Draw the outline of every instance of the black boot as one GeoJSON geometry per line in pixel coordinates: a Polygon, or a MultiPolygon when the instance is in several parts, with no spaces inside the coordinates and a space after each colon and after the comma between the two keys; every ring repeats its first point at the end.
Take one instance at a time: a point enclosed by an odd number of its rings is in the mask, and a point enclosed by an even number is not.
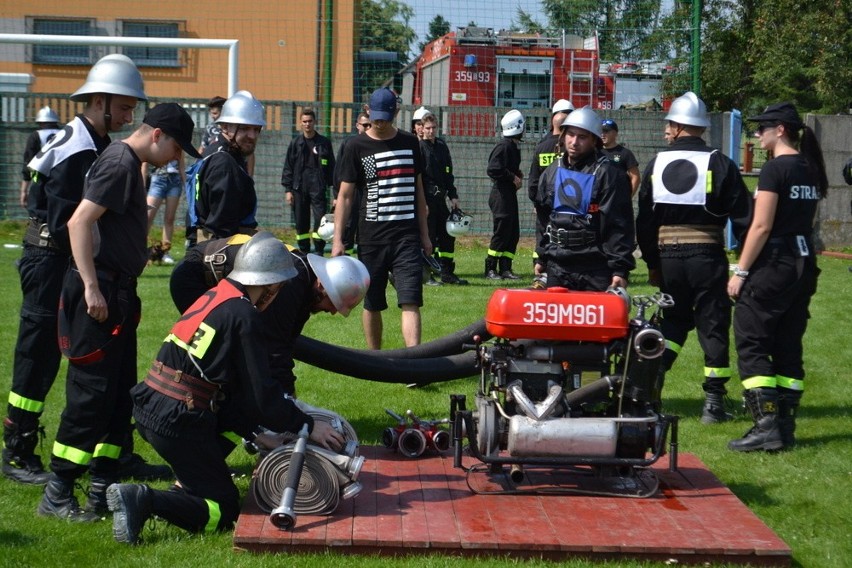
{"type": "Polygon", "coordinates": [[[777,389],[765,387],[744,390],[746,404],[753,417],[754,425],[741,439],[730,441],[727,447],[734,451],[746,452],[760,450],[767,451],[780,450],[783,445],[778,424],[777,406],[779,397],[777,389]]]}
{"type": "Polygon", "coordinates": [[[145,523],[152,515],[153,502],[152,491],[147,485],[137,484],[112,484],[107,489],[106,493],[109,510],[113,512],[113,534],[116,541],[131,544],[139,544],[141,540],[141,532],[145,523]]]}
{"type": "Polygon", "coordinates": [[[500,275],[503,279],[514,280],[518,280],[521,278],[512,272],[512,259],[507,257],[499,257],[499,263],[500,267],[499,269],[500,275]]]}
{"type": "Polygon", "coordinates": [[[74,493],[74,482],[62,479],[53,474],[45,487],[44,494],[36,512],[41,516],[51,516],[72,522],[94,522],[100,520],[100,515],[81,509],[74,493]]]}
{"type": "Polygon", "coordinates": [[[705,394],[705,402],[702,413],[701,420],[702,424],[713,424],[726,422],[733,419],[733,415],[725,410],[725,400],[726,390],[723,383],[720,384],[720,379],[716,378],[706,378],[703,387],[705,394]]]}
{"type": "Polygon", "coordinates": [[[30,430],[23,432],[10,418],[4,418],[4,439],[5,447],[2,451],[2,471],[4,476],[20,483],[36,485],[45,485],[50,478],[51,474],[43,469],[40,457],[34,453],[38,440],[39,434],[44,435],[43,428],[39,427],[37,421],[35,427],[30,430]]]}
{"type": "Polygon", "coordinates": [[[502,280],[502,278],[497,271],[497,267],[498,261],[496,257],[488,256],[485,261],[485,278],[491,280],[502,280]]]}
{"type": "Polygon", "coordinates": [[[88,512],[93,513],[102,518],[108,515],[109,511],[106,494],[106,489],[117,480],[109,480],[98,477],[92,477],[89,489],[86,503],[83,509],[88,512]]]}
{"type": "Polygon", "coordinates": [[[802,395],[802,391],[779,387],[778,410],[778,425],[784,450],[794,447],[796,443],[795,436],[796,422],[795,422],[802,395]]]}
{"type": "Polygon", "coordinates": [[[460,278],[454,273],[455,269],[455,263],[448,258],[440,258],[441,268],[441,282],[448,284],[461,285],[469,285],[468,281],[460,278]]]}

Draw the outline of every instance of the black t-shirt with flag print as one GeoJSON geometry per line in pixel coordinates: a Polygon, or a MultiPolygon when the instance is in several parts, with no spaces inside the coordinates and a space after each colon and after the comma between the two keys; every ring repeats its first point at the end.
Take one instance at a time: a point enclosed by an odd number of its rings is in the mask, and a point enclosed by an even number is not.
{"type": "Polygon", "coordinates": [[[359,217],[358,236],[360,243],[379,244],[393,243],[405,238],[419,238],[417,215],[416,180],[423,172],[423,161],[417,137],[409,133],[398,130],[393,138],[386,140],[376,140],[364,134],[354,137],[346,144],[339,171],[341,181],[355,183],[357,189],[359,217]]]}

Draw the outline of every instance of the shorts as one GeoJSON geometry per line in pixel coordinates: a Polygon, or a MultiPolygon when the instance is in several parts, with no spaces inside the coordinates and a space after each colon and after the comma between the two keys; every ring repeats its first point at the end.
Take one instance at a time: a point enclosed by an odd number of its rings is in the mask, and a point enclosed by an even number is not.
{"type": "Polygon", "coordinates": [[[385,245],[373,245],[359,244],[358,255],[369,271],[371,282],[364,301],[364,308],[369,311],[382,311],[388,308],[386,293],[389,272],[393,272],[398,306],[414,304],[420,308],[423,304],[422,284],[423,266],[421,247],[418,239],[406,239],[385,245]]]}
{"type": "Polygon", "coordinates": [[[152,175],[148,196],[161,199],[180,197],[182,190],[181,178],[179,173],[175,173],[164,175],[152,175]]]}

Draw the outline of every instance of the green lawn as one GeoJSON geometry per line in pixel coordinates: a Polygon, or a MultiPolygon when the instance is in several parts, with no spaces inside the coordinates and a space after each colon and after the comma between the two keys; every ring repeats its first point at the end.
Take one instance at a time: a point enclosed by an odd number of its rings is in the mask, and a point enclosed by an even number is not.
{"type": "MultiPolygon", "coordinates": [[[[803,400],[798,432],[800,445],[795,451],[778,454],[739,455],[725,449],[728,440],[740,436],[751,423],[738,407],[736,422],[708,427],[699,423],[703,363],[693,335],[667,381],[663,402],[669,412],[681,415],[680,450],[697,454],[728,487],[793,548],[795,565],[815,567],[852,566],[852,518],[847,500],[852,494],[852,422],[849,411],[852,406],[852,390],[845,382],[852,371],[849,300],[852,295],[852,274],[846,269],[851,262],[823,257],[819,291],[812,305],[813,318],[806,337],[807,390],[803,400]]],[[[146,545],[133,548],[114,543],[109,522],[77,526],[35,516],[42,488],[22,486],[0,477],[0,565],[12,567],[35,566],[320,566],[493,566],[495,560],[471,560],[438,556],[420,556],[401,559],[369,558],[333,555],[300,555],[258,556],[232,551],[231,533],[212,536],[192,536],[161,522],[145,528],[146,545]]],[[[400,412],[410,408],[425,419],[448,415],[448,393],[475,393],[476,378],[412,389],[334,375],[299,363],[297,367],[299,396],[311,403],[336,410],[349,419],[364,444],[379,444],[383,428],[392,424],[383,409],[387,407],[400,412]]],[[[487,241],[482,236],[463,241],[458,254],[459,275],[472,281],[470,287],[425,287],[423,341],[443,336],[481,318],[493,287],[481,277],[487,241]]],[[[139,281],[144,310],[139,334],[140,376],[178,315],[168,296],[169,267],[150,267],[139,281]]],[[[8,396],[20,301],[19,283],[14,266],[20,249],[0,248],[0,343],[0,400],[8,396]]],[[[305,334],[332,344],[364,348],[359,309],[348,319],[321,313],[310,320],[305,334]]],[[[44,422],[48,433],[40,452],[49,454],[63,401],[64,367],[48,401],[44,422]]],[[[402,347],[398,309],[385,311],[385,348],[402,347]]],[[[0,224],[0,243],[19,244],[22,227],[13,223],[0,224]]],[[[250,473],[252,459],[240,449],[231,456],[232,467],[250,473]]],[[[532,257],[528,247],[520,250],[515,271],[529,275],[532,257]]],[[[642,262],[633,276],[632,292],[649,291],[642,262]]],[[[151,461],[161,461],[142,441],[137,449],[151,461]]],[[[602,566],[580,560],[562,564],[568,566],[602,566]]],[[[731,389],[732,399],[739,399],[740,387],[736,380],[731,389]]],[[[243,492],[248,487],[248,477],[238,480],[243,492]]],[[[627,561],[605,565],[641,566],[627,561]]],[[[524,564],[545,566],[553,563],[541,561],[524,564]]],[[[648,519],[648,531],[655,530],[653,519],[648,519]]]]}

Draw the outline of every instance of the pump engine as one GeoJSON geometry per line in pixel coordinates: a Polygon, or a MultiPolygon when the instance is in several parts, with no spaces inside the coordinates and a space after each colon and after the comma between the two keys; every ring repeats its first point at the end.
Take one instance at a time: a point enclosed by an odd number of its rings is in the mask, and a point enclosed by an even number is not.
{"type": "Polygon", "coordinates": [[[470,478],[473,473],[505,474],[504,467],[509,466],[507,493],[550,492],[554,489],[524,490],[525,472],[535,468],[557,468],[567,473],[612,480],[611,487],[596,492],[641,497],[655,494],[658,484],[627,484],[623,482],[641,472],[647,477],[649,469],[665,452],[666,440],[671,430],[670,469],[677,468],[677,417],[663,415],[660,402],[660,365],[666,342],[659,328],[659,309],[673,305],[670,295],[660,294],[630,298],[623,289],[600,292],[575,292],[560,287],[543,290],[496,290],[488,303],[485,319],[487,331],[495,337],[493,341],[468,346],[476,351],[481,377],[474,408],[468,409],[465,395],[451,395],[451,412],[454,465],[468,470],[468,486],[479,493],[470,478]],[[466,441],[469,453],[482,463],[466,468],[462,464],[462,452],[466,441]],[[635,317],[630,317],[631,305],[637,309],[635,317]],[[654,313],[646,317],[649,307],[654,313]]]}

